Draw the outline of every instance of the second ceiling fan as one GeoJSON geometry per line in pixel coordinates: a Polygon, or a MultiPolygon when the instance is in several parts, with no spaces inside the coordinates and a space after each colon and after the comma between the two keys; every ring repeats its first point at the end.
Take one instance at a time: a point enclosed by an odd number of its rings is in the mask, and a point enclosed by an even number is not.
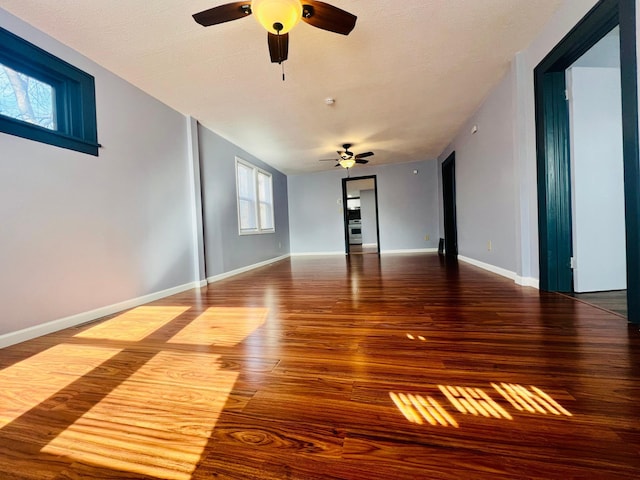
{"type": "Polygon", "coordinates": [[[194,14],[193,17],[196,22],[204,26],[210,26],[242,18],[253,14],[261,25],[268,31],[268,46],[272,63],[281,63],[288,58],[289,31],[301,20],[315,27],[347,36],[354,29],[357,17],[350,13],[324,2],[312,0],[247,0],[222,5],[194,14]]]}
{"type": "Polygon", "coordinates": [[[335,167],[341,166],[344,168],[348,169],[352,167],[356,164],[366,164],[369,162],[365,158],[373,156],[375,152],[367,152],[356,154],[348,150],[353,146],[347,143],[342,145],[344,149],[343,151],[337,151],[339,158],[335,159],[323,159],[319,161],[333,161],[337,162],[335,167]]]}

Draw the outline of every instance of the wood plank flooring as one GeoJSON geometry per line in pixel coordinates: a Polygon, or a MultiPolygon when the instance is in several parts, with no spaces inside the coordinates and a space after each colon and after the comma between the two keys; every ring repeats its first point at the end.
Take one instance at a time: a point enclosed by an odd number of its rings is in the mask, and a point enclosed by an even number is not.
{"type": "Polygon", "coordinates": [[[592,292],[584,293],[573,293],[568,295],[587,303],[604,309],[622,316],[628,319],[627,296],[627,290],[617,290],[615,291],[592,292]]]}
{"type": "Polygon", "coordinates": [[[435,254],[294,258],[91,323],[0,350],[0,479],[302,479],[307,480],[446,479],[640,479],[640,334],[620,317],[565,296],[540,292],[463,263],[449,262],[435,254]]]}

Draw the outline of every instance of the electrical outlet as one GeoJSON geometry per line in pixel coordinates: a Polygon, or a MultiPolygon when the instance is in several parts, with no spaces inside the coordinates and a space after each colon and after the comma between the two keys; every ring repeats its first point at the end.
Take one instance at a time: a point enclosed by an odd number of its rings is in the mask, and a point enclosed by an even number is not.
{"type": "Polygon", "coordinates": [[[487,244],[487,249],[488,251],[492,251],[492,242],[490,239],[487,244]]]}
{"type": "Polygon", "coordinates": [[[430,239],[430,235],[425,235],[425,241],[429,241],[430,239]]]}

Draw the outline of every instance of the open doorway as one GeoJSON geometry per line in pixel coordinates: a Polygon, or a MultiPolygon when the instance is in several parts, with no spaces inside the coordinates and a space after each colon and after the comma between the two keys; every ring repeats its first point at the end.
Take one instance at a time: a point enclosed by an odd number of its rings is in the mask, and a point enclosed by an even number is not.
{"type": "Polygon", "coordinates": [[[375,175],[362,177],[346,178],[342,179],[344,215],[345,241],[345,250],[347,254],[365,254],[369,253],[380,254],[380,248],[378,218],[377,183],[375,175]]]}
{"type": "Polygon", "coordinates": [[[626,254],[625,231],[624,180],[622,132],[619,27],[616,26],[566,70],[566,81],[569,115],[572,235],[573,296],[626,316],[626,254]]]}
{"type": "Polygon", "coordinates": [[[538,182],[538,219],[540,274],[540,288],[545,291],[574,293],[573,259],[571,171],[569,153],[569,116],[566,92],[566,70],[601,39],[619,25],[620,71],[622,134],[622,148],[624,175],[624,187],[626,256],[627,318],[632,323],[640,324],[640,223],[640,181],[638,133],[638,109],[635,0],[602,0],[584,17],[540,63],[534,70],[536,109],[536,135],[538,182]]]}
{"type": "Polygon", "coordinates": [[[443,199],[444,221],[444,247],[445,253],[448,257],[453,258],[458,257],[457,234],[456,205],[455,174],[455,152],[452,152],[447,159],[443,162],[442,167],[443,199]]]}

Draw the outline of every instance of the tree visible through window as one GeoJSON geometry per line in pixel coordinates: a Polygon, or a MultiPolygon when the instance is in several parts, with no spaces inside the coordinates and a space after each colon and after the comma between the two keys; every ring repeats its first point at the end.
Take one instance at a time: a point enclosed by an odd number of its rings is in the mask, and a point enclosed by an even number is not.
{"type": "Polygon", "coordinates": [[[240,159],[236,158],[236,172],[239,230],[240,234],[269,233],[275,231],[274,218],[272,175],[259,169],[253,165],[240,159]]]}
{"type": "Polygon", "coordinates": [[[94,77],[31,43],[0,27],[0,132],[59,147],[98,156],[98,149],[95,86],[94,77]]]}
{"type": "Polygon", "coordinates": [[[12,69],[0,62],[0,114],[19,120],[44,127],[51,130],[56,130],[55,111],[55,91],[52,86],[27,75],[12,69]]]}

